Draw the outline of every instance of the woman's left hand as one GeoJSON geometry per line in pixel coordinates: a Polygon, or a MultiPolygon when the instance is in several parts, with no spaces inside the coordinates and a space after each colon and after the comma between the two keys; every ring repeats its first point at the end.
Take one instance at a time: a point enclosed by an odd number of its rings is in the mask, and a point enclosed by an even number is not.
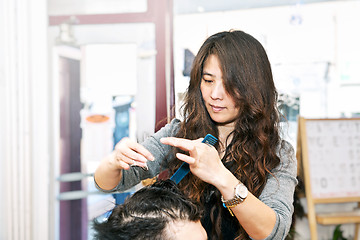
{"type": "Polygon", "coordinates": [[[168,138],[163,138],[159,141],[164,144],[180,148],[182,150],[186,151],[190,154],[188,155],[180,153],[175,154],[178,159],[188,163],[190,167],[190,171],[195,175],[204,181],[212,185],[216,185],[216,181],[220,179],[222,171],[228,171],[223,164],[215,147],[209,145],[205,143],[202,143],[202,138],[195,140],[191,140],[180,138],[170,137],[166,137],[168,138]]]}

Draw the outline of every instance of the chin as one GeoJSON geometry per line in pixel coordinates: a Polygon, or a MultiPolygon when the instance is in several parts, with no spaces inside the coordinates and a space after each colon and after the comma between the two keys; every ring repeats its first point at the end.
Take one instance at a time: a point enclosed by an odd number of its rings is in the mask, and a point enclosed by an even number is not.
{"type": "Polygon", "coordinates": [[[214,118],[213,121],[217,123],[219,125],[226,125],[233,122],[234,121],[229,120],[219,119],[214,118]]]}
{"type": "Polygon", "coordinates": [[[211,119],[215,122],[216,122],[217,125],[225,125],[232,124],[234,123],[236,119],[227,119],[215,117],[214,117],[211,119]]]}

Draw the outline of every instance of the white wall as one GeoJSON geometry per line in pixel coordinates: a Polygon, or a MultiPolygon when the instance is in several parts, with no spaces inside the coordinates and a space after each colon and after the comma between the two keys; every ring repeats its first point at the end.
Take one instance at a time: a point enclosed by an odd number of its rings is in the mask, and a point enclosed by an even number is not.
{"type": "Polygon", "coordinates": [[[0,97],[2,116],[0,122],[0,166],[0,174],[3,188],[0,194],[0,239],[49,239],[48,229],[48,206],[49,202],[48,169],[49,158],[48,137],[48,115],[47,102],[48,98],[46,41],[47,17],[46,1],[25,1],[0,0],[0,66],[0,97]]]}
{"type": "Polygon", "coordinates": [[[106,0],[106,3],[102,0],[79,0],[75,1],[71,0],[49,0],[49,6],[48,10],[50,16],[59,15],[66,15],[89,14],[100,14],[107,13],[105,14],[114,13],[118,13],[141,12],[145,12],[147,8],[147,0],[106,0]]]}
{"type": "MultiPolygon", "coordinates": [[[[6,180],[4,172],[6,159],[5,144],[6,135],[4,134],[6,129],[5,120],[4,118],[0,117],[0,173],[0,182],[5,183],[6,183],[6,180]]],[[[5,86],[3,70],[3,57],[0,57],[0,107],[1,111],[4,111],[5,107],[5,90],[6,92],[5,86]]],[[[7,219],[5,214],[0,214],[0,239],[5,239],[6,233],[6,225],[7,219]]],[[[4,213],[6,209],[6,203],[4,195],[4,193],[0,193],[0,212],[4,213]]],[[[3,42],[2,44],[2,38],[0,38],[0,56],[3,56],[2,51],[3,42]]],[[[1,25],[0,29],[3,29],[1,25]]],[[[2,9],[1,5],[0,9],[2,9]]],[[[2,35],[1,32],[0,35],[2,35]]]]}
{"type": "MultiPolygon", "coordinates": [[[[5,64],[4,53],[4,49],[5,45],[4,38],[1,37],[0,40],[0,109],[3,113],[5,110],[5,91],[6,93],[5,84],[5,79],[4,68],[5,64]]],[[[6,130],[5,122],[5,118],[0,117],[0,182],[5,183],[6,181],[5,175],[1,169],[5,169],[5,161],[6,157],[5,148],[5,128],[6,130]]],[[[7,220],[5,214],[0,214],[0,239],[6,239],[6,224],[7,220]]],[[[0,212],[5,212],[6,206],[6,202],[4,196],[4,194],[0,194],[0,212]]],[[[5,25],[3,19],[5,18],[0,17],[0,36],[4,36],[5,32],[5,25]]],[[[5,16],[4,15],[5,6],[5,1],[0,0],[0,11],[1,9],[0,16],[5,16]]]]}

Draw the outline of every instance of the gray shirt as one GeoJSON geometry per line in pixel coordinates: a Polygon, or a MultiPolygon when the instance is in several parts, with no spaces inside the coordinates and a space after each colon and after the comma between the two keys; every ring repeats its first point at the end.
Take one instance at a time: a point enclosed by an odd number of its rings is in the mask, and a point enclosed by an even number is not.
{"type": "MultiPolygon", "coordinates": [[[[281,162],[279,166],[272,170],[273,175],[269,174],[267,180],[266,184],[259,198],[264,203],[275,211],[276,215],[276,223],[272,232],[266,239],[285,239],[289,231],[291,223],[293,211],[293,197],[297,181],[296,177],[297,171],[297,163],[292,146],[287,142],[285,142],[285,147],[279,151],[279,155],[281,162]]],[[[146,171],[137,167],[133,167],[126,171],[123,171],[123,177],[116,188],[110,191],[101,190],[105,192],[122,191],[126,190],[137,184],[142,180],[154,177],[159,174],[160,171],[167,167],[169,162],[173,157],[171,147],[160,143],[160,138],[165,137],[175,136],[179,129],[180,120],[174,119],[172,121],[142,143],[142,145],[152,153],[155,159],[154,161],[148,161],[147,164],[150,170],[146,171]]]]}

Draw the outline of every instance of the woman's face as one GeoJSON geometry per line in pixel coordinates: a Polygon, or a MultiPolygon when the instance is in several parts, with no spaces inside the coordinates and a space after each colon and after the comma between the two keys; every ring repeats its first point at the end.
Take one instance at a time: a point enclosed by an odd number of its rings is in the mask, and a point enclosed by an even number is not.
{"type": "Polygon", "coordinates": [[[233,125],[234,120],[238,117],[239,113],[239,108],[235,104],[234,99],[226,91],[223,83],[222,72],[220,67],[220,63],[217,56],[211,54],[206,60],[204,64],[203,71],[200,88],[202,95],[206,108],[210,115],[213,121],[214,121],[220,125],[233,125]]]}

